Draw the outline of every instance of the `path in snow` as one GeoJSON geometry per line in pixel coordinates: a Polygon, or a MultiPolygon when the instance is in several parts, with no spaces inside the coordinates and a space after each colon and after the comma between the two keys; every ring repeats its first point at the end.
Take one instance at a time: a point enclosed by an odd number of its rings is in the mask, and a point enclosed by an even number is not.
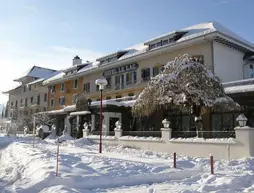
{"type": "Polygon", "coordinates": [[[172,164],[172,155],[164,153],[155,153],[127,147],[117,146],[103,146],[103,154],[98,154],[98,145],[90,142],[84,139],[66,142],[60,145],[60,164],[59,177],[55,177],[56,154],[56,145],[54,140],[41,141],[37,140],[34,149],[30,138],[22,138],[15,141],[2,151],[2,156],[0,160],[0,192],[6,193],[13,192],[22,193],[20,192],[32,193],[37,192],[46,193],[59,192],[57,193],[76,192],[86,193],[95,192],[107,192],[120,193],[124,192],[135,193],[142,192],[146,193],[165,192],[234,192],[250,192],[254,191],[254,179],[253,175],[254,167],[254,159],[250,159],[234,160],[229,163],[226,161],[215,161],[215,167],[216,175],[210,175],[209,172],[208,160],[200,158],[191,158],[183,156],[178,156],[177,169],[171,168],[172,164]]]}

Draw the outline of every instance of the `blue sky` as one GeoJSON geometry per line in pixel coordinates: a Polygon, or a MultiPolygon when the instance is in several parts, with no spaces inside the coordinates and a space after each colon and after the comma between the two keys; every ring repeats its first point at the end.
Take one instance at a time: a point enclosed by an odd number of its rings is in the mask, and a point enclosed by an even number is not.
{"type": "MultiPolygon", "coordinates": [[[[0,62],[1,66],[0,75],[0,91],[5,90],[14,85],[12,80],[24,72],[33,65],[36,65],[60,69],[69,66],[74,55],[78,54],[85,60],[90,60],[107,53],[128,47],[164,33],[179,29],[195,24],[207,21],[216,21],[230,29],[249,41],[254,42],[254,13],[253,9],[254,5],[254,0],[140,0],[30,0],[0,0],[0,62]]],[[[8,98],[0,94],[0,103],[8,98]]]]}

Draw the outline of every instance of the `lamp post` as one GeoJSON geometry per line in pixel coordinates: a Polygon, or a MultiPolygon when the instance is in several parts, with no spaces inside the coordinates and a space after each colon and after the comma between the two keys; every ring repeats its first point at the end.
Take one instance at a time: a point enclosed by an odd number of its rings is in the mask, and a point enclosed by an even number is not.
{"type": "Polygon", "coordinates": [[[106,79],[97,79],[95,82],[95,84],[99,86],[100,94],[100,136],[99,149],[99,153],[102,153],[102,92],[104,88],[108,83],[106,79]]]}
{"type": "Polygon", "coordinates": [[[236,121],[238,121],[240,127],[245,127],[248,120],[245,116],[244,114],[240,114],[236,119],[236,121]]]}

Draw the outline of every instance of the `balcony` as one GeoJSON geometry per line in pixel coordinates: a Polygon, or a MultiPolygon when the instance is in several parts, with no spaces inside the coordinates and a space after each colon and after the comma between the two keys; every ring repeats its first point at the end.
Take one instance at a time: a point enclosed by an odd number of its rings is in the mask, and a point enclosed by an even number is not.
{"type": "Polygon", "coordinates": [[[31,103],[31,107],[38,107],[40,103],[41,102],[35,101],[31,103]]]}

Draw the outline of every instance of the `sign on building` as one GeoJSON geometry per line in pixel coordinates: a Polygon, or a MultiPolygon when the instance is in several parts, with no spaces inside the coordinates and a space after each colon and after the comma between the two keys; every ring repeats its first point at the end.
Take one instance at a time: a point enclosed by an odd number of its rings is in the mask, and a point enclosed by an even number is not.
{"type": "Polygon", "coordinates": [[[103,74],[104,77],[109,77],[115,75],[124,73],[136,70],[138,68],[138,64],[136,63],[132,64],[131,64],[115,68],[104,71],[103,74]]]}

